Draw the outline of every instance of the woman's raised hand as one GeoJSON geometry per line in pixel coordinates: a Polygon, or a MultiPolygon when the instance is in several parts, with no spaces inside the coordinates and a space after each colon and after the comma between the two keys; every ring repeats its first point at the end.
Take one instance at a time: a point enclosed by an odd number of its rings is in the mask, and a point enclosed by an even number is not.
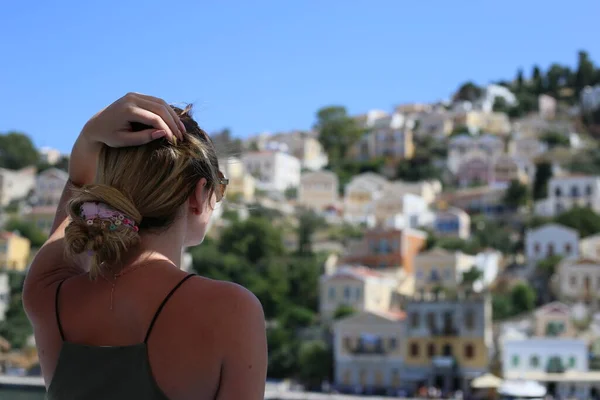
{"type": "Polygon", "coordinates": [[[92,117],[84,127],[81,134],[91,141],[105,144],[111,147],[122,147],[142,145],[160,138],[166,137],[175,144],[178,139],[183,140],[185,127],[176,113],[164,100],[154,97],[137,93],[128,93],[92,117]],[[138,131],[132,130],[131,122],[146,125],[153,128],[138,131]]]}

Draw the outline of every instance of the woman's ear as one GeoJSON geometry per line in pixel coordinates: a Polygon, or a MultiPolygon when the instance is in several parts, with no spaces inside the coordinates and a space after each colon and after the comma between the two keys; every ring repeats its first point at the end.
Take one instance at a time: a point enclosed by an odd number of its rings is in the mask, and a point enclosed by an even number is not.
{"type": "Polygon", "coordinates": [[[194,215],[199,215],[203,212],[207,198],[208,194],[207,187],[207,181],[205,178],[201,178],[196,185],[196,186],[189,199],[189,204],[190,210],[194,215]]]}

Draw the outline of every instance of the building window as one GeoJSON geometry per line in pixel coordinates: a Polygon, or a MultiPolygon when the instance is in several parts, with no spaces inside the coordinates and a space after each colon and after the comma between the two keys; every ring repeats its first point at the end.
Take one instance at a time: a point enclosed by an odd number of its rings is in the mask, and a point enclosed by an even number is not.
{"type": "Polygon", "coordinates": [[[471,344],[466,344],[464,348],[464,354],[465,358],[469,360],[474,358],[475,356],[475,350],[473,345],[471,344]]]}
{"type": "Polygon", "coordinates": [[[574,197],[579,197],[579,191],[577,186],[573,186],[571,189],[571,196],[574,197]]]}
{"type": "Polygon", "coordinates": [[[395,350],[397,346],[397,339],[393,337],[391,338],[389,338],[389,340],[388,345],[390,350],[395,350]]]}
{"type": "Polygon", "coordinates": [[[539,243],[535,243],[534,246],[534,251],[535,255],[539,255],[541,250],[541,247],[539,243]]]}
{"type": "Polygon", "coordinates": [[[572,247],[570,243],[566,243],[568,244],[565,244],[565,253],[568,255],[570,255],[572,251],[572,247]]]}
{"type": "Polygon", "coordinates": [[[355,290],[355,297],[357,301],[360,301],[362,297],[362,288],[360,287],[356,287],[355,290]]]}
{"type": "Polygon", "coordinates": [[[427,354],[430,358],[435,356],[436,355],[435,348],[435,344],[433,343],[429,343],[427,347],[427,354]]]}
{"type": "Polygon", "coordinates": [[[351,351],[352,347],[352,339],[349,337],[344,337],[343,339],[343,343],[344,347],[347,351],[351,351]]]}
{"type": "Polygon", "coordinates": [[[576,358],[574,356],[570,356],[568,360],[568,364],[569,368],[575,368],[576,366],[576,358]]]}
{"type": "Polygon", "coordinates": [[[443,356],[447,357],[451,357],[453,355],[453,351],[452,346],[451,344],[445,344],[443,347],[443,356]]]}
{"type": "Polygon", "coordinates": [[[555,196],[557,197],[561,197],[562,193],[562,191],[560,187],[557,187],[555,190],[555,196]]]}
{"type": "Polygon", "coordinates": [[[512,366],[514,367],[518,367],[520,362],[519,357],[518,355],[513,355],[511,361],[512,366]]]}
{"type": "Polygon", "coordinates": [[[573,288],[574,287],[577,285],[577,280],[575,275],[572,275],[570,278],[570,284],[573,288]]]}
{"type": "Polygon", "coordinates": [[[328,296],[330,301],[334,301],[336,296],[336,291],[335,287],[330,287],[328,290],[328,296]]]}
{"type": "Polygon", "coordinates": [[[431,332],[432,333],[434,332],[436,328],[435,323],[435,314],[432,312],[428,312],[427,315],[427,324],[428,328],[431,332]]]}
{"type": "Polygon", "coordinates": [[[414,342],[410,344],[410,353],[411,357],[418,357],[419,355],[419,344],[415,342],[414,342]]]}
{"type": "Polygon", "coordinates": [[[539,357],[536,355],[532,355],[530,359],[530,366],[533,368],[538,368],[540,363],[539,357]]]}
{"type": "Polygon", "coordinates": [[[554,244],[550,243],[549,242],[547,249],[547,256],[550,257],[554,255],[555,251],[554,244]]]}
{"type": "Polygon", "coordinates": [[[344,299],[347,301],[349,301],[351,297],[351,288],[347,286],[345,286],[344,289],[344,299]]]}
{"type": "Polygon", "coordinates": [[[413,312],[412,314],[411,312],[411,326],[412,328],[416,328],[418,327],[420,322],[419,319],[419,315],[417,312],[413,312]]]}
{"type": "Polygon", "coordinates": [[[593,192],[592,186],[591,185],[587,185],[586,187],[586,191],[585,191],[587,196],[591,196],[593,192]]]}
{"type": "Polygon", "coordinates": [[[465,325],[468,330],[473,330],[474,328],[475,323],[474,322],[474,312],[471,310],[467,310],[465,316],[465,325]]]}

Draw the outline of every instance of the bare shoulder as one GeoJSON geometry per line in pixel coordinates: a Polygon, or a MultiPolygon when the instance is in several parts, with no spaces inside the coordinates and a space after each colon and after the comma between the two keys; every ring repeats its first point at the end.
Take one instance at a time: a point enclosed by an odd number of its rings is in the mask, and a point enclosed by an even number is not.
{"type": "Polygon", "coordinates": [[[201,308],[195,308],[206,316],[207,312],[219,318],[223,326],[231,327],[231,325],[252,323],[253,325],[262,324],[264,327],[264,315],[262,306],[259,300],[252,292],[240,285],[232,282],[214,280],[202,277],[193,277],[190,281],[190,286],[186,292],[188,302],[197,304],[200,302],[204,306],[201,308]]]}

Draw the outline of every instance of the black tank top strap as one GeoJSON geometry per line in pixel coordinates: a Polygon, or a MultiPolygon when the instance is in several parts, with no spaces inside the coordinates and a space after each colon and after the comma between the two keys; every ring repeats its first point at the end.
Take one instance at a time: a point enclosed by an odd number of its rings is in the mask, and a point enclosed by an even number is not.
{"type": "Polygon", "coordinates": [[[65,339],[61,322],[60,318],[59,305],[59,296],[61,288],[66,279],[65,279],[61,281],[60,282],[57,287],[55,297],[55,308],[56,320],[61,339],[64,343],[65,339]]]}
{"type": "Polygon", "coordinates": [[[143,343],[147,343],[147,342],[152,331],[154,325],[163,308],[171,297],[182,284],[187,280],[196,274],[191,273],[193,274],[189,274],[185,277],[169,292],[160,305],[157,310],[150,324],[146,335],[143,343]]]}

